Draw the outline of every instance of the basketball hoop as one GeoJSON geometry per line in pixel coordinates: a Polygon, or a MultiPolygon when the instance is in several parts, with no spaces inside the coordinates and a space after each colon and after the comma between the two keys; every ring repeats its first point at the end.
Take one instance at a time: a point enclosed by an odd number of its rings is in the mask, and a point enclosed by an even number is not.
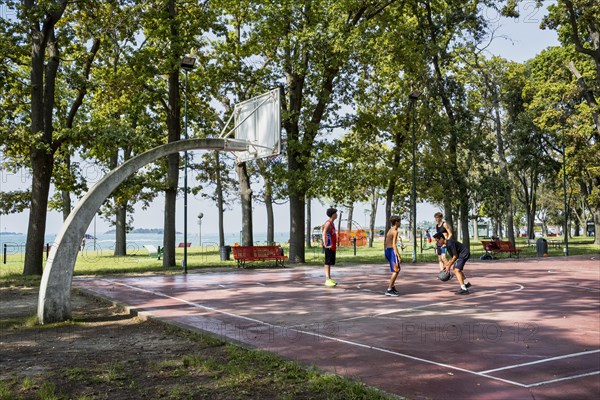
{"type": "Polygon", "coordinates": [[[280,89],[275,89],[268,92],[248,100],[235,105],[233,113],[221,135],[222,138],[228,136],[235,131],[235,139],[248,142],[248,150],[237,152],[236,157],[238,163],[255,160],[263,158],[269,158],[278,156],[281,152],[281,116],[280,89]],[[227,134],[223,135],[232,118],[234,119],[234,127],[227,134]]]}

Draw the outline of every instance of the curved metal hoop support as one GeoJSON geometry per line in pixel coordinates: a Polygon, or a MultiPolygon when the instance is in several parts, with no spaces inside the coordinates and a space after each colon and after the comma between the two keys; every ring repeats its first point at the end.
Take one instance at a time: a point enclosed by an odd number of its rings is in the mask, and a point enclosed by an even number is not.
{"type": "Polygon", "coordinates": [[[231,139],[188,139],[162,145],[132,158],[117,168],[111,171],[93,186],[77,204],[62,226],[56,238],[56,242],[49,254],[41,281],[38,302],[38,319],[41,324],[65,321],[71,317],[71,303],[70,294],[74,268],[81,240],[93,218],[102,204],[114,190],[124,181],[144,166],[162,157],[178,152],[203,149],[208,150],[247,151],[249,146],[246,141],[231,139]]]}

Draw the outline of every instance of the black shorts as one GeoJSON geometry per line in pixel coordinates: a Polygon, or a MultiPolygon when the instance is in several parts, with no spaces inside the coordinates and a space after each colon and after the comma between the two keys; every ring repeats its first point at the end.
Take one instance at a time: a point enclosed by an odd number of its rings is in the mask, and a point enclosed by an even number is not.
{"type": "Polygon", "coordinates": [[[335,265],[336,259],[336,251],[333,250],[329,248],[324,248],[325,258],[325,265],[335,265]]]}
{"type": "Polygon", "coordinates": [[[458,258],[455,263],[454,268],[455,268],[462,271],[466,262],[467,262],[470,257],[471,256],[464,258],[458,258]]]}

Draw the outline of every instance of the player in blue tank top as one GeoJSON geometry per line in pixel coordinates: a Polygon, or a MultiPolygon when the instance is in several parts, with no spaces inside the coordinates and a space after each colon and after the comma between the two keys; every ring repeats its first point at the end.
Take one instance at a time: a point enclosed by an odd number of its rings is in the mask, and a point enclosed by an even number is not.
{"type": "MultiPolygon", "coordinates": [[[[433,214],[436,221],[436,234],[443,234],[446,239],[452,238],[453,234],[451,229],[447,223],[443,219],[443,214],[440,212],[433,214]]],[[[444,269],[444,265],[445,265],[447,261],[446,256],[446,250],[445,246],[439,246],[436,242],[436,246],[440,271],[444,269]]]]}

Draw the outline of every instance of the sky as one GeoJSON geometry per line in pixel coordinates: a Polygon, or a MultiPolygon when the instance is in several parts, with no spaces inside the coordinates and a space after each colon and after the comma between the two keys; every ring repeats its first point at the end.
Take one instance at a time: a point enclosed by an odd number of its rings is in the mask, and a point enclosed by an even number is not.
{"type": "MultiPolygon", "coordinates": [[[[542,30],[538,27],[546,11],[535,7],[535,0],[526,0],[519,3],[521,15],[518,19],[508,19],[500,17],[497,12],[490,10],[483,11],[486,17],[495,23],[497,27],[495,34],[496,38],[486,50],[491,54],[496,55],[518,62],[522,62],[532,58],[542,50],[549,46],[559,45],[555,31],[542,30]]],[[[218,232],[217,209],[211,202],[189,194],[188,199],[188,232],[196,234],[198,227],[198,215],[203,212],[202,227],[203,235],[218,232]]],[[[136,207],[133,224],[135,228],[161,228],[164,214],[164,198],[161,194],[146,211],[136,207]]],[[[0,191],[27,189],[31,184],[31,176],[24,170],[12,173],[0,169],[0,191]]],[[[26,233],[28,220],[28,211],[17,214],[0,215],[0,231],[26,233]]],[[[232,210],[226,211],[224,218],[226,233],[239,233],[241,223],[241,208],[237,203],[232,210]]],[[[289,232],[289,205],[275,206],[275,232],[289,232]]],[[[253,217],[254,234],[266,233],[266,211],[264,205],[255,203],[253,217]]],[[[331,205],[314,201],[311,208],[313,226],[320,225],[327,219],[325,211],[331,205]]],[[[435,206],[426,203],[417,205],[417,221],[433,221],[433,214],[440,210],[435,206]]],[[[361,226],[367,226],[369,215],[369,205],[360,204],[355,207],[353,220],[361,226]]],[[[46,231],[49,235],[58,232],[62,224],[62,215],[56,212],[49,212],[46,231]]],[[[87,177],[90,186],[102,176],[93,164],[82,164],[82,175],[87,177]]],[[[178,197],[176,230],[183,231],[183,194],[178,197]]],[[[101,218],[96,218],[96,231],[100,233],[111,229],[110,224],[101,218]]],[[[384,204],[380,203],[376,218],[376,226],[385,226],[384,204]]],[[[179,187],[183,187],[183,174],[181,174],[179,187]]],[[[93,233],[93,222],[88,229],[88,233],[93,233]]],[[[191,186],[194,181],[192,176],[188,181],[191,186]]],[[[545,6],[555,2],[546,0],[545,6]]],[[[342,219],[346,213],[344,209],[342,219]]]]}

